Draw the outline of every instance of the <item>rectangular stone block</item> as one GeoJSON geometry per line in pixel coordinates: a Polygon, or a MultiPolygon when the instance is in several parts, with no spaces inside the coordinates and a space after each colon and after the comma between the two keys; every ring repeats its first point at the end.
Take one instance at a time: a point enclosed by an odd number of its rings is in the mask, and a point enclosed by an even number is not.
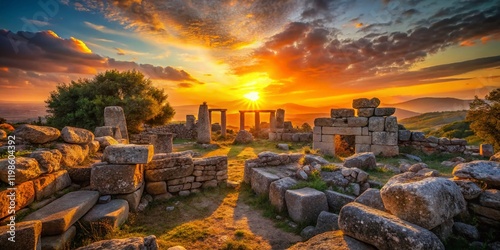
{"type": "Polygon", "coordinates": [[[355,144],[355,153],[371,152],[371,145],[369,144],[355,144]]]}
{"type": "Polygon", "coordinates": [[[135,164],[131,165],[100,165],[92,167],[91,174],[91,186],[94,190],[98,190],[102,194],[125,194],[133,192],[141,186],[143,182],[144,176],[143,177],[144,168],[142,164],[135,164]]]}
{"type": "Polygon", "coordinates": [[[137,212],[138,205],[140,204],[141,198],[144,190],[145,184],[143,183],[140,188],[131,193],[127,194],[120,195],[116,195],[116,198],[119,199],[123,199],[127,201],[129,205],[129,211],[133,212],[137,212]]]}
{"type": "Polygon", "coordinates": [[[395,112],[395,108],[375,108],[374,113],[375,116],[390,116],[394,114],[395,112]]]}
{"type": "Polygon", "coordinates": [[[333,143],[334,143],[335,140],[334,137],[335,139],[334,135],[322,135],[321,140],[322,142],[333,143]]]}
{"type": "Polygon", "coordinates": [[[340,193],[330,190],[326,190],[325,193],[330,210],[336,213],[340,211],[342,207],[349,203],[354,201],[356,197],[340,193]]]}
{"type": "Polygon", "coordinates": [[[322,211],[328,211],[328,204],[327,199],[324,193],[312,188],[307,187],[302,189],[290,190],[286,190],[285,195],[285,199],[289,216],[294,222],[299,223],[315,223],[319,215],[322,211]]]}
{"type": "Polygon", "coordinates": [[[334,143],[322,142],[313,142],[313,149],[317,149],[318,150],[323,154],[327,155],[331,155],[331,156],[335,155],[335,147],[334,143]]]}
{"type": "Polygon", "coordinates": [[[369,117],[373,116],[374,112],[374,108],[361,108],[357,109],[357,116],[360,117],[369,117]]]}
{"type": "Polygon", "coordinates": [[[393,116],[389,116],[385,118],[385,131],[390,132],[398,132],[399,128],[398,127],[397,118],[393,116]]]}
{"type": "Polygon", "coordinates": [[[387,157],[395,156],[399,155],[399,147],[397,146],[378,145],[371,145],[371,151],[376,155],[389,156],[387,157]]]}
{"type": "Polygon", "coordinates": [[[165,181],[162,181],[158,182],[147,182],[146,185],[146,192],[152,195],[156,195],[163,194],[167,192],[167,185],[165,181]]]}
{"type": "Polygon", "coordinates": [[[372,137],[370,136],[355,136],[355,143],[358,144],[371,144],[372,142],[372,137]]]}
{"type": "Polygon", "coordinates": [[[99,192],[95,191],[76,191],[67,194],[29,215],[24,219],[25,221],[34,220],[42,220],[42,236],[54,235],[58,235],[63,233],[92,208],[96,204],[99,197],[99,192]]]}
{"type": "Polygon", "coordinates": [[[329,118],[316,118],[314,121],[314,125],[317,126],[321,127],[324,126],[333,126],[333,119],[329,118]]]}
{"type": "Polygon", "coordinates": [[[331,109],[331,118],[342,118],[353,117],[354,115],[354,109],[350,109],[341,108],[337,109],[331,109]]]}
{"type": "Polygon", "coordinates": [[[57,250],[70,249],[73,238],[76,236],[76,231],[77,231],[75,226],[72,226],[62,234],[61,235],[51,236],[42,237],[41,240],[41,249],[44,250],[57,250]]]}
{"type": "Polygon", "coordinates": [[[263,195],[268,196],[269,194],[269,189],[270,185],[272,182],[280,179],[278,176],[272,173],[268,172],[264,169],[260,168],[253,168],[252,171],[251,182],[251,186],[255,193],[259,195],[263,195]]]}
{"type": "Polygon", "coordinates": [[[270,132],[269,134],[268,132],[269,141],[276,141],[277,136],[275,132],[270,132]]]}
{"type": "Polygon", "coordinates": [[[0,227],[0,243],[1,249],[22,250],[37,250],[41,249],[41,239],[42,225],[41,221],[37,220],[31,221],[25,221],[16,223],[13,229],[8,225],[0,227]],[[13,232],[16,236],[12,239],[16,242],[11,241],[8,239],[13,237],[10,232],[13,232]]]}
{"type": "Polygon", "coordinates": [[[111,145],[105,148],[103,154],[103,161],[113,164],[145,164],[149,163],[152,159],[154,154],[154,149],[153,145],[145,145],[123,144],[118,144],[114,145],[111,145]]]}
{"type": "Polygon", "coordinates": [[[313,134],[313,141],[321,142],[322,138],[321,134],[313,134]]]}
{"type": "Polygon", "coordinates": [[[370,117],[368,127],[369,131],[374,131],[379,132],[384,131],[385,125],[385,118],[383,117],[370,117]]]}
{"type": "Polygon", "coordinates": [[[368,118],[364,117],[351,117],[347,119],[348,125],[350,127],[363,127],[368,125],[368,118]]]}
{"type": "Polygon", "coordinates": [[[322,130],[322,135],[361,135],[361,127],[323,127],[322,130]]]}
{"type": "Polygon", "coordinates": [[[56,192],[56,184],[54,175],[50,174],[46,175],[43,175],[33,180],[33,182],[35,190],[35,197],[37,201],[39,201],[46,197],[48,197],[52,195],[52,194],[56,192]]]}
{"type": "Polygon", "coordinates": [[[368,127],[362,127],[362,134],[361,135],[365,136],[370,135],[369,132],[369,131],[368,127]]]}
{"type": "Polygon", "coordinates": [[[56,185],[56,192],[62,190],[67,187],[69,187],[72,183],[70,176],[67,170],[62,170],[54,172],[51,174],[54,176],[56,185]]]}
{"type": "Polygon", "coordinates": [[[407,130],[399,130],[398,133],[398,137],[399,141],[409,141],[411,136],[411,131],[407,130]]]}
{"type": "Polygon", "coordinates": [[[372,135],[372,144],[379,145],[392,145],[390,146],[398,145],[398,134],[393,132],[373,132],[372,135]]]}
{"type": "Polygon", "coordinates": [[[333,121],[333,126],[336,127],[348,127],[348,122],[347,118],[334,118],[333,121]]]}
{"type": "Polygon", "coordinates": [[[320,126],[317,126],[313,127],[313,134],[321,134],[322,132],[321,133],[322,127],[320,126]]]}
{"type": "Polygon", "coordinates": [[[16,190],[10,190],[8,189],[0,191],[0,219],[12,214],[9,210],[12,208],[9,208],[11,205],[15,207],[15,212],[23,208],[32,203],[35,199],[35,191],[34,186],[32,181],[27,181],[15,186],[16,190]],[[13,202],[15,199],[15,203],[13,202]]]}
{"type": "Polygon", "coordinates": [[[156,169],[146,170],[145,173],[145,177],[147,181],[166,181],[183,177],[191,176],[194,170],[194,165],[192,164],[188,164],[190,165],[183,165],[170,168],[156,169]]]}

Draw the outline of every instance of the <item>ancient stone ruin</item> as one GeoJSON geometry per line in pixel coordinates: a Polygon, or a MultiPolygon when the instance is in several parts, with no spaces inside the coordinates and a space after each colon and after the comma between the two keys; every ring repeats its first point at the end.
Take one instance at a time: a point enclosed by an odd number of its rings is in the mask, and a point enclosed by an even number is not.
{"type": "Polygon", "coordinates": [[[372,152],[377,155],[394,156],[399,154],[398,139],[398,127],[397,118],[392,116],[395,112],[395,108],[379,108],[380,100],[377,98],[368,99],[364,98],[353,100],[353,109],[331,109],[331,117],[315,119],[313,131],[313,148],[319,150],[324,154],[331,155],[335,155],[335,147],[336,137],[345,136],[354,137],[354,145],[356,153],[363,152],[372,152]]]}

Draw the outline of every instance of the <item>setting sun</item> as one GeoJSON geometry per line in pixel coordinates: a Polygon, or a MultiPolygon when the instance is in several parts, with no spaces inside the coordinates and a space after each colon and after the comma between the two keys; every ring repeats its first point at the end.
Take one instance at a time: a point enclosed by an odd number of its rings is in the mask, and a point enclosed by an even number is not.
{"type": "Polygon", "coordinates": [[[244,97],[251,101],[255,102],[256,101],[259,99],[259,93],[254,91],[255,92],[250,92],[244,95],[244,97]]]}

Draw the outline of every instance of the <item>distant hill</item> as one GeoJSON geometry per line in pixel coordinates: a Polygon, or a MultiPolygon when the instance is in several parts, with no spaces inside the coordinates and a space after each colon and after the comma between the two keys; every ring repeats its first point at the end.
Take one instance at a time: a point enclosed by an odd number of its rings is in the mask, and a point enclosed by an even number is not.
{"type": "Polygon", "coordinates": [[[420,113],[415,112],[407,110],[400,108],[396,108],[396,113],[395,111],[394,117],[395,115],[398,119],[399,120],[420,115],[420,113]]]}
{"type": "Polygon", "coordinates": [[[447,111],[469,110],[469,105],[473,100],[465,100],[453,98],[439,98],[427,97],[425,98],[419,98],[404,102],[400,103],[390,104],[384,104],[381,106],[388,106],[415,112],[420,113],[436,112],[447,111]]]}
{"type": "Polygon", "coordinates": [[[403,124],[407,129],[412,130],[427,130],[427,131],[436,129],[447,124],[459,121],[465,120],[466,115],[468,111],[445,111],[443,112],[434,112],[426,113],[412,117],[400,120],[399,119],[399,123],[403,124]]]}

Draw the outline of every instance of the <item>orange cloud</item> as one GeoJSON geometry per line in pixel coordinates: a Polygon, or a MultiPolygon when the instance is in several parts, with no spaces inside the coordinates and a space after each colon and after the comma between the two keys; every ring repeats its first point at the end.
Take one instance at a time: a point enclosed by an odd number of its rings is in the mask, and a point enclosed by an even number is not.
{"type": "Polygon", "coordinates": [[[71,40],[79,51],[83,52],[81,53],[91,54],[92,52],[86,45],[83,41],[80,40],[73,37],[70,37],[71,40]]]}
{"type": "Polygon", "coordinates": [[[356,23],[355,26],[356,28],[360,28],[364,26],[364,24],[362,23],[356,23]]]}

